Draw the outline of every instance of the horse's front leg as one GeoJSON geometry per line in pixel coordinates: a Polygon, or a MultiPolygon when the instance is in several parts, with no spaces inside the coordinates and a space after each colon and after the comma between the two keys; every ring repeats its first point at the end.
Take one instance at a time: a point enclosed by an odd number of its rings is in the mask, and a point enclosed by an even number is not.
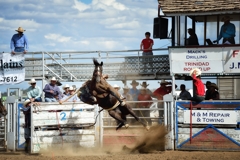
{"type": "Polygon", "coordinates": [[[123,119],[120,112],[119,114],[118,112],[114,110],[109,110],[111,111],[108,111],[110,116],[115,119],[119,122],[120,122],[117,127],[116,130],[120,129],[122,126],[128,127],[128,126],[126,123],[125,125],[126,119],[127,118],[123,119]]]}
{"type": "Polygon", "coordinates": [[[121,106],[127,105],[126,104],[123,100],[122,101],[120,97],[122,96],[118,96],[118,95],[115,90],[109,90],[109,93],[113,96],[119,101],[121,106]]]}

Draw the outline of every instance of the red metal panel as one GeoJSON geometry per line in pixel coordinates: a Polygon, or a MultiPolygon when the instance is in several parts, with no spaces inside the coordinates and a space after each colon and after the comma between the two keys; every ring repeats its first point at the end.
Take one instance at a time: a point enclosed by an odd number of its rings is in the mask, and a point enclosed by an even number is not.
{"type": "Polygon", "coordinates": [[[212,128],[209,128],[205,130],[198,135],[193,138],[192,137],[192,142],[191,144],[189,140],[187,143],[186,143],[182,145],[182,148],[197,149],[211,150],[212,149],[222,149],[239,150],[240,148],[240,146],[236,144],[212,128]]]}

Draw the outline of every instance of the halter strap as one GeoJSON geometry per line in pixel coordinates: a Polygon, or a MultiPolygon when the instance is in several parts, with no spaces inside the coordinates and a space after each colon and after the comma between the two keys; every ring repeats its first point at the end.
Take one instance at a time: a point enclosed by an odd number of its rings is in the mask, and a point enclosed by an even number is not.
{"type": "Polygon", "coordinates": [[[118,100],[115,105],[112,107],[108,109],[104,109],[108,111],[115,109],[120,103],[118,100]]]}

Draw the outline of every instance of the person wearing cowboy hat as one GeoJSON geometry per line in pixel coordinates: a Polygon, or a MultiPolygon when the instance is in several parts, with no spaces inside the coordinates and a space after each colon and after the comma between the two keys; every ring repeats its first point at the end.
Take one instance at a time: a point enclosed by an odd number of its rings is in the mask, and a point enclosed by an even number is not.
{"type": "MultiPolygon", "coordinates": [[[[138,96],[138,101],[152,101],[152,99],[151,94],[150,96],[147,92],[147,89],[146,88],[142,86],[140,89],[140,94],[138,96]]],[[[141,117],[145,117],[145,121],[147,121],[149,126],[150,124],[151,126],[150,111],[151,110],[137,110],[134,112],[138,115],[137,116],[141,117]]],[[[150,108],[151,104],[153,103],[151,102],[139,102],[137,105],[139,106],[136,108],[150,108]]]]}
{"type": "Polygon", "coordinates": [[[219,96],[220,98],[219,93],[217,90],[218,90],[218,86],[214,83],[211,83],[209,86],[209,93],[208,98],[206,95],[205,100],[219,100],[220,99],[219,96]]]}
{"type": "Polygon", "coordinates": [[[34,78],[33,78],[28,82],[31,86],[27,89],[27,94],[28,100],[29,98],[31,102],[42,102],[42,97],[41,99],[42,91],[39,86],[36,85],[36,82],[34,78]]]}
{"type": "Polygon", "coordinates": [[[113,87],[116,91],[119,91],[120,89],[120,87],[116,84],[114,84],[113,87]]]}
{"type": "Polygon", "coordinates": [[[147,94],[151,95],[152,97],[152,93],[153,94],[151,90],[147,88],[147,87],[150,85],[146,83],[148,82],[141,82],[143,83],[139,85],[145,88],[146,88],[147,94]]]}
{"type": "Polygon", "coordinates": [[[52,77],[52,78],[49,84],[46,84],[43,90],[45,93],[45,102],[56,102],[62,98],[61,95],[62,95],[60,90],[58,86],[56,85],[57,81],[55,77],[52,77]]]}
{"type": "MultiPolygon", "coordinates": [[[[165,79],[161,80],[161,82],[157,82],[160,84],[160,87],[154,91],[152,95],[153,97],[159,99],[157,100],[161,101],[163,100],[163,96],[167,94],[171,93],[172,89],[172,85],[171,84],[173,83],[163,80],[165,79]]],[[[162,110],[157,111],[159,112],[159,117],[163,117],[164,112],[163,112],[162,108],[163,110],[164,106],[163,102],[158,102],[158,108],[162,110]]]]}
{"type": "Polygon", "coordinates": [[[139,83],[135,81],[137,80],[133,80],[132,83],[129,83],[133,86],[132,87],[129,91],[129,94],[132,96],[133,100],[133,101],[137,101],[138,97],[138,96],[140,92],[137,88],[137,87],[139,84],[139,83]]]}
{"type": "Polygon", "coordinates": [[[171,84],[173,83],[163,80],[165,79],[161,80],[161,82],[157,82],[160,84],[160,87],[153,92],[153,96],[159,100],[163,100],[163,96],[167,94],[171,93],[172,89],[172,85],[171,84]]]}
{"type": "Polygon", "coordinates": [[[69,93],[69,87],[71,87],[67,84],[66,84],[61,88],[64,90],[63,94],[66,95],[70,94],[69,93]]]}
{"type": "Polygon", "coordinates": [[[214,43],[218,42],[222,37],[223,39],[222,44],[235,44],[235,40],[234,38],[236,34],[236,28],[234,24],[232,23],[230,23],[230,19],[232,19],[228,16],[226,15],[220,20],[225,23],[221,26],[220,32],[217,38],[217,40],[214,40],[213,43],[214,43]]]}
{"type": "Polygon", "coordinates": [[[28,40],[27,36],[24,34],[23,33],[25,30],[21,27],[20,27],[16,30],[18,33],[13,35],[11,39],[10,47],[12,55],[13,54],[15,54],[15,52],[23,52],[25,55],[27,52],[29,47],[28,40]]]}
{"type": "Polygon", "coordinates": [[[200,78],[201,73],[200,69],[196,68],[193,68],[190,72],[190,76],[192,77],[193,81],[193,88],[194,92],[193,93],[193,97],[189,100],[196,101],[198,103],[204,100],[205,98],[205,87],[202,81],[201,80],[201,76],[200,78]]]}
{"type": "Polygon", "coordinates": [[[25,117],[24,131],[25,145],[25,152],[28,153],[30,149],[30,145],[31,131],[31,112],[30,114],[31,110],[31,102],[28,98],[26,101],[24,101],[22,110],[25,117]]]}
{"type": "MultiPolygon", "coordinates": [[[[70,96],[74,94],[75,91],[73,87],[71,85],[68,90],[69,92],[69,94],[68,95],[64,95],[64,96],[59,102],[61,103],[70,96]]],[[[76,93],[74,96],[67,100],[67,102],[79,102],[80,100],[77,95],[76,93]]]]}
{"type": "MultiPolygon", "coordinates": [[[[125,86],[121,89],[123,89],[123,93],[122,96],[126,98],[126,101],[133,101],[133,98],[132,97],[129,93],[129,89],[130,89],[127,85],[123,85],[125,86]]],[[[131,102],[130,106],[132,104],[131,102]]]]}

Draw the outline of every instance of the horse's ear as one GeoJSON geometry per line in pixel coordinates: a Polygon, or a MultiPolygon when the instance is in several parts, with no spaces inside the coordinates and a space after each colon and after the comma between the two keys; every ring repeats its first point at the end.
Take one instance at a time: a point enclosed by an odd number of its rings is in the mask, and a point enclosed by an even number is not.
{"type": "Polygon", "coordinates": [[[97,59],[93,58],[94,65],[97,66],[99,65],[99,61],[98,63],[97,59]]]}
{"type": "Polygon", "coordinates": [[[103,62],[102,61],[100,65],[103,66],[103,62]]]}

